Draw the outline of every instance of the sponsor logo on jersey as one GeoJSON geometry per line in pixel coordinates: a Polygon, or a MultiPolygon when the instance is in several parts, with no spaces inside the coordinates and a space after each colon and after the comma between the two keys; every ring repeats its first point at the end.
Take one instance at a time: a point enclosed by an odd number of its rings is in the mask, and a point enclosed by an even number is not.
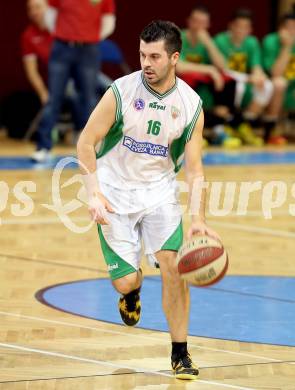
{"type": "Polygon", "coordinates": [[[149,104],[149,108],[155,109],[158,110],[163,110],[163,112],[166,108],[166,106],[165,105],[161,105],[156,102],[152,102],[149,104]]]}
{"type": "Polygon", "coordinates": [[[166,147],[162,145],[155,144],[147,142],[139,142],[130,137],[126,136],[124,136],[123,143],[123,145],[133,152],[136,153],[142,153],[151,155],[156,156],[167,157],[168,155],[168,147],[166,147]]]}
{"type": "Polygon", "coordinates": [[[181,114],[180,110],[176,107],[174,106],[172,106],[171,109],[171,114],[173,119],[174,119],[178,118],[181,114]]]}
{"type": "Polygon", "coordinates": [[[145,101],[143,100],[144,99],[138,98],[134,100],[133,107],[134,105],[135,110],[140,111],[144,109],[145,105],[145,101]]]}
{"type": "Polygon", "coordinates": [[[107,267],[109,272],[113,271],[114,270],[119,268],[119,267],[118,263],[114,263],[116,264],[109,264],[107,267]]]}

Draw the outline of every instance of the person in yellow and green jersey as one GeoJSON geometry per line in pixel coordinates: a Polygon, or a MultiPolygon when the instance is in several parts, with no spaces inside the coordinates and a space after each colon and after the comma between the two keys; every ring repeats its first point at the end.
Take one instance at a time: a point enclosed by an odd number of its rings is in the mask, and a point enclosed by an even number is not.
{"type": "Polygon", "coordinates": [[[223,70],[225,67],[225,60],[214,43],[209,33],[210,21],[210,15],[208,10],[205,6],[199,5],[192,9],[187,20],[187,28],[181,31],[182,45],[182,49],[177,67],[178,75],[192,87],[201,97],[203,101],[203,106],[206,111],[206,126],[212,128],[212,142],[231,148],[237,147],[241,145],[241,139],[229,136],[225,131],[225,127],[232,119],[232,112],[234,108],[235,85],[235,81],[223,75],[223,70]]]}
{"type": "Polygon", "coordinates": [[[280,93],[274,95],[272,104],[278,106],[279,111],[283,107],[287,112],[295,111],[295,12],[284,14],[281,20],[278,32],[275,32],[268,35],[263,39],[263,60],[265,69],[272,79],[274,83],[280,86],[280,93]]]}
{"type": "Polygon", "coordinates": [[[259,43],[256,37],[251,34],[253,27],[253,21],[251,11],[247,9],[237,9],[230,22],[228,31],[220,33],[214,38],[215,43],[223,55],[227,62],[227,73],[236,80],[237,84],[235,104],[242,109],[242,122],[237,131],[245,143],[260,146],[264,143],[264,140],[253,133],[253,128],[260,126],[260,117],[266,132],[270,125],[277,121],[280,112],[270,103],[276,87],[268,78],[262,67],[261,50],[259,43]],[[271,117],[271,123],[268,122],[271,117]]]}

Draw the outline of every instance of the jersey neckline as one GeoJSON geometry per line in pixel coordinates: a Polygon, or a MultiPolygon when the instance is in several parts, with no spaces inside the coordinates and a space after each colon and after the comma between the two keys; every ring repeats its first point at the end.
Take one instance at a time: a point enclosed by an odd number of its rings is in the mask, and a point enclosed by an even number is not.
{"type": "Polygon", "coordinates": [[[177,87],[178,79],[179,78],[175,77],[175,83],[172,88],[171,88],[167,91],[165,93],[161,94],[157,92],[149,86],[145,79],[143,75],[143,73],[141,73],[141,76],[142,82],[146,89],[152,94],[160,100],[161,100],[171,94],[177,87]]]}

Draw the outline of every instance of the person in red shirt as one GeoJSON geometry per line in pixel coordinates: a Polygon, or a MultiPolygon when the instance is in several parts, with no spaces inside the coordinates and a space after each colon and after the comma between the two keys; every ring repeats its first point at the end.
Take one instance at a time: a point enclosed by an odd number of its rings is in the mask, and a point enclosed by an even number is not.
{"type": "Polygon", "coordinates": [[[47,4],[45,0],[28,0],[27,7],[28,16],[31,22],[23,32],[21,38],[21,49],[25,73],[28,79],[43,105],[47,102],[48,98],[47,79],[48,78],[47,73],[49,57],[53,41],[53,37],[46,24],[44,19],[47,8],[47,4]]]}
{"type": "MultiPolygon", "coordinates": [[[[79,0],[79,3],[75,0],[49,0],[51,15],[54,10],[56,14],[56,22],[53,34],[54,39],[49,61],[49,98],[44,108],[38,129],[37,151],[32,155],[33,161],[40,162],[50,159],[50,151],[52,147],[51,131],[57,120],[61,107],[67,82],[71,77],[74,81],[75,87],[79,95],[82,120],[81,127],[83,127],[97,102],[96,82],[99,65],[99,59],[98,44],[100,40],[104,39],[112,33],[115,27],[115,9],[114,0],[79,0]]],[[[44,20],[48,21],[49,12],[44,20]]]]}

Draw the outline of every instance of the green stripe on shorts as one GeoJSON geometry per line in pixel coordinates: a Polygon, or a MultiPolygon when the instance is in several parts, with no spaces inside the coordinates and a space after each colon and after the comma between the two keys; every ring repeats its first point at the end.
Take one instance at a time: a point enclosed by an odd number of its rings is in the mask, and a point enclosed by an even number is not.
{"type": "Polygon", "coordinates": [[[161,248],[161,250],[167,250],[178,251],[181,246],[183,242],[183,231],[182,220],[174,232],[168,239],[161,248]]]}
{"type": "Polygon", "coordinates": [[[104,257],[111,279],[115,280],[137,271],[135,268],[125,261],[110,248],[103,235],[102,230],[100,225],[98,225],[98,231],[100,239],[101,246],[104,257]]]}

